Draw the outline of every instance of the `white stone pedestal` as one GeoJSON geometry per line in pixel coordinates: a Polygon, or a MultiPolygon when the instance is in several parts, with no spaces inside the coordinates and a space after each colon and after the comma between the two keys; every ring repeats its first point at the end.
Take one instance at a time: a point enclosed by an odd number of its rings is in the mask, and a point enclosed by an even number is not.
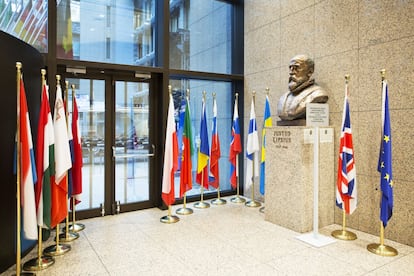
{"type": "MultiPolygon", "coordinates": [[[[313,138],[312,133],[315,128],[303,126],[277,126],[266,130],[266,177],[265,200],[265,220],[301,233],[313,231],[313,138]]],[[[334,223],[335,192],[334,159],[334,129],[330,127],[319,127],[319,209],[318,207],[319,217],[318,223],[320,228],[334,223]]]]}

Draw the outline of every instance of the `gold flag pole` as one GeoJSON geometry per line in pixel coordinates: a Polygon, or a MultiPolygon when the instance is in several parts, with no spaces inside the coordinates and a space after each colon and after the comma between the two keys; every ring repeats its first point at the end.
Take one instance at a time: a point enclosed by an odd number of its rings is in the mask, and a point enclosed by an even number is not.
{"type": "MultiPolygon", "coordinates": [[[[259,209],[259,210],[261,213],[265,213],[265,206],[264,206],[259,209]]],[[[267,98],[269,95],[269,91],[271,90],[267,87],[265,89],[267,98]]],[[[263,128],[262,133],[264,129],[264,133],[265,131],[265,121],[263,123],[263,128]]],[[[263,139],[264,139],[262,136],[262,144],[264,141],[263,139]]],[[[265,120],[265,118],[263,119],[265,120]]]]}
{"type": "MultiPolygon", "coordinates": [[[[379,244],[375,243],[370,243],[372,244],[367,245],[367,250],[371,252],[372,253],[382,256],[394,256],[398,255],[398,251],[392,247],[390,246],[384,245],[384,226],[382,221],[380,219],[380,242],[379,244]]],[[[381,69],[383,70],[380,70],[382,81],[382,85],[384,85],[385,77],[385,69],[381,69]]]]}
{"type": "MultiPolygon", "coordinates": [[[[60,244],[60,238],[59,240],[60,230],[60,223],[57,223],[56,228],[56,244],[48,247],[44,250],[44,254],[48,256],[59,256],[64,254],[71,250],[71,249],[70,245],[62,244],[60,244]]],[[[61,75],[56,75],[56,80],[57,86],[60,86],[61,75]]],[[[65,180],[67,181],[67,176],[66,174],[65,180]]]]}
{"type": "MultiPolygon", "coordinates": [[[[75,209],[76,204],[74,203],[74,199],[72,198],[72,220],[72,224],[69,228],[69,231],[75,232],[76,233],[81,231],[85,229],[85,225],[81,223],[76,223],[76,214],[75,216],[76,210],[75,209]]],[[[72,106],[74,105],[75,99],[75,85],[73,84],[71,85],[72,91],[72,106]]],[[[72,109],[73,111],[73,108],[72,109]]]]}
{"type": "MultiPolygon", "coordinates": [[[[240,197],[239,186],[239,179],[238,175],[239,169],[239,161],[238,163],[239,158],[239,154],[237,154],[236,159],[236,196],[231,199],[230,201],[234,203],[244,203],[246,200],[244,198],[240,197]]],[[[235,100],[237,104],[238,102],[238,93],[235,94],[235,100]]]]}
{"type": "MultiPolygon", "coordinates": [[[[183,196],[183,207],[176,210],[176,213],[180,215],[188,215],[193,213],[193,210],[190,208],[186,206],[186,191],[183,196]]],[[[187,88],[186,93],[187,105],[189,102],[190,94],[190,90],[188,89],[187,88]]]]}
{"type": "MultiPolygon", "coordinates": [[[[42,226],[38,225],[38,252],[37,257],[32,259],[28,261],[23,265],[23,269],[25,270],[32,271],[39,271],[47,268],[55,263],[55,261],[53,257],[47,256],[42,256],[42,226]]],[[[43,88],[45,84],[46,86],[46,71],[45,69],[41,69],[41,95],[43,95],[43,88]]]]}
{"type": "Polygon", "coordinates": [[[21,267],[21,191],[20,187],[21,183],[21,172],[20,162],[21,156],[20,133],[20,118],[21,114],[20,107],[20,84],[21,78],[22,72],[21,74],[22,62],[16,62],[16,66],[17,74],[16,72],[17,86],[17,99],[16,134],[16,169],[16,202],[17,206],[16,223],[16,276],[25,275],[36,275],[29,272],[21,272],[22,268],[21,267]]]}
{"type": "MultiPolygon", "coordinates": [[[[201,172],[201,185],[200,197],[201,195],[200,201],[194,204],[194,207],[197,208],[202,209],[209,208],[210,206],[210,204],[203,201],[204,187],[204,167],[203,170],[201,172]]],[[[206,105],[206,103],[205,105],[206,97],[206,91],[203,91],[203,97],[204,109],[206,105]]],[[[200,152],[201,142],[201,136],[200,139],[197,143],[198,143],[198,152],[200,152]]],[[[202,116],[204,117],[204,112],[202,116]]]]}
{"type": "MultiPolygon", "coordinates": [[[[69,207],[67,210],[67,216],[66,214],[64,233],[59,234],[59,237],[62,242],[71,242],[79,238],[79,234],[74,232],[70,231],[69,226],[69,207]]],[[[65,80],[65,96],[64,100],[65,108],[65,114],[67,126],[68,129],[70,127],[68,119],[69,118],[68,99],[68,94],[69,82],[65,80]]],[[[68,181],[68,175],[66,175],[66,181],[68,181]]],[[[69,198],[69,205],[71,201],[71,198],[69,198]]]]}
{"type": "MultiPolygon", "coordinates": [[[[342,208],[343,212],[342,221],[342,229],[340,230],[335,230],[330,234],[334,237],[341,240],[353,240],[357,239],[357,235],[354,233],[350,231],[346,230],[346,213],[344,205],[342,208]]],[[[347,74],[345,76],[345,87],[346,85],[345,94],[346,92],[349,96],[348,88],[349,80],[350,80],[350,76],[351,75],[347,74]]]]}
{"type": "MultiPolygon", "coordinates": [[[[172,215],[171,209],[171,205],[168,205],[168,212],[167,216],[164,216],[160,218],[160,222],[168,224],[170,224],[178,222],[180,220],[178,216],[172,215]]],[[[170,96],[172,92],[172,88],[171,85],[168,86],[169,94],[170,96]]],[[[170,103],[168,104],[172,104],[174,103],[170,103]]],[[[168,139],[168,137],[165,138],[168,139]]],[[[168,130],[168,127],[167,125],[167,127],[168,130]]],[[[168,122],[167,123],[168,126],[168,122]]]]}
{"type": "MultiPolygon", "coordinates": [[[[217,198],[212,200],[211,203],[215,205],[222,205],[226,204],[227,201],[224,199],[220,198],[220,185],[218,182],[217,187],[217,198]]],[[[213,99],[213,104],[215,104],[216,100],[216,93],[214,92],[212,93],[213,99]]],[[[217,128],[217,124],[216,127],[217,128]]],[[[217,129],[215,130],[217,131],[217,129]]]]}
{"type": "MultiPolygon", "coordinates": [[[[255,170],[255,162],[256,154],[257,153],[253,152],[253,156],[252,173],[252,178],[251,193],[252,195],[251,200],[245,203],[245,206],[250,207],[260,207],[261,205],[261,203],[255,200],[254,192],[255,188],[254,190],[255,184],[254,186],[255,170]]],[[[257,92],[253,91],[253,106],[255,106],[255,97],[256,93],[257,92]]]]}

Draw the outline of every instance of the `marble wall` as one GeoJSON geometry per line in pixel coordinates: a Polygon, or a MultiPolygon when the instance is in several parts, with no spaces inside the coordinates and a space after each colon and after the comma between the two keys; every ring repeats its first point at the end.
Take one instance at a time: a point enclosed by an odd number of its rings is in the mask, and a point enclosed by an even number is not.
{"type": "MultiPolygon", "coordinates": [[[[358,206],[356,211],[347,218],[347,226],[378,236],[380,228],[379,213],[380,197],[379,174],[376,170],[381,134],[381,69],[386,69],[386,75],[389,85],[389,94],[393,149],[394,205],[393,215],[385,230],[385,238],[414,246],[414,177],[412,165],[414,158],[414,19],[414,0],[388,0],[380,1],[358,0],[294,0],[245,0],[244,60],[245,88],[244,106],[245,110],[245,133],[247,133],[252,91],[256,91],[256,114],[259,133],[263,122],[263,110],[266,86],[270,89],[271,110],[274,126],[278,119],[276,112],[277,101],[282,94],[287,91],[289,59],[297,54],[307,54],[315,60],[315,80],[329,92],[330,125],[335,128],[335,144],[334,151],[337,155],[344,95],[344,75],[349,74],[351,78],[349,82],[351,118],[357,174],[358,192],[358,206]]],[[[342,211],[335,207],[335,222],[342,225],[342,211]]],[[[258,185],[254,185],[256,198],[263,200],[258,191],[258,185]]],[[[250,195],[251,191],[247,190],[244,195],[250,195]]],[[[337,167],[337,157],[333,167],[337,167]]],[[[271,160],[266,163],[271,167],[271,160]]],[[[334,193],[332,199],[333,203],[335,199],[334,193]]]]}

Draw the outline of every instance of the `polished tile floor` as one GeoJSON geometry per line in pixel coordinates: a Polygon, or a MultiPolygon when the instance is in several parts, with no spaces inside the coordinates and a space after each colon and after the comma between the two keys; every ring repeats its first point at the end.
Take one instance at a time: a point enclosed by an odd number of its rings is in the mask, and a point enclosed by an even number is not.
{"type": "MultiPolygon", "coordinates": [[[[71,243],[71,251],[61,256],[55,258],[55,264],[45,270],[35,273],[39,275],[195,275],[376,275],[414,275],[414,248],[386,240],[385,244],[396,248],[399,254],[394,257],[382,257],[369,252],[366,248],[367,244],[380,242],[378,237],[357,231],[358,239],[354,241],[337,240],[333,243],[322,247],[315,247],[298,239],[299,233],[281,227],[264,220],[264,214],[259,212],[257,208],[246,207],[242,204],[228,203],[219,207],[214,205],[207,209],[195,209],[191,203],[186,205],[194,210],[193,214],[180,217],[180,222],[173,224],[160,223],[160,218],[168,213],[157,208],[80,221],[87,227],[80,233],[80,238],[71,243]]],[[[334,230],[342,228],[338,225],[332,225],[319,230],[320,234],[327,236],[334,230]]],[[[36,249],[23,259],[22,263],[36,256],[36,249]]],[[[13,266],[3,275],[10,275],[16,271],[13,266]]],[[[181,206],[173,206],[173,212],[181,206]]],[[[48,242],[45,247],[52,243],[48,242]]]]}

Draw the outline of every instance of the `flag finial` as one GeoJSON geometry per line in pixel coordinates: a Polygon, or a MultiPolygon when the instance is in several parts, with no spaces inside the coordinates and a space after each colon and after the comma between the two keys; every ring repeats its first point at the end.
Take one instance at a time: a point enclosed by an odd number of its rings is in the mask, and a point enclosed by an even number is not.
{"type": "Polygon", "coordinates": [[[345,74],[345,80],[346,84],[348,84],[350,79],[350,75],[349,74],[345,74]]]}
{"type": "Polygon", "coordinates": [[[186,95],[188,99],[190,96],[190,89],[186,89],[186,95]]]}
{"type": "Polygon", "coordinates": [[[170,85],[168,85],[168,90],[170,95],[172,92],[172,86],[170,85]]]}
{"type": "Polygon", "coordinates": [[[270,95],[269,94],[270,89],[267,87],[265,88],[266,94],[266,95],[270,95]]]}
{"type": "Polygon", "coordinates": [[[16,67],[19,71],[22,67],[22,63],[20,62],[16,62],[16,67]]]}
{"type": "Polygon", "coordinates": [[[385,76],[386,70],[385,69],[381,69],[380,71],[382,80],[385,80],[385,76]]]}
{"type": "Polygon", "coordinates": [[[213,99],[217,98],[216,97],[216,92],[212,92],[213,99]]]}

